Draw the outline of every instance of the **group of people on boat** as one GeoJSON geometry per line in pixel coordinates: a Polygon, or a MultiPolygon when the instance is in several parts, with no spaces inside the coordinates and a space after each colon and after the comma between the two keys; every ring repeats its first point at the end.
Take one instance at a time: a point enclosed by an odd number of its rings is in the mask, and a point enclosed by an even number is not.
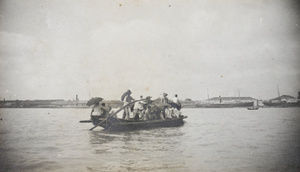
{"type": "MultiPolygon", "coordinates": [[[[176,93],[173,100],[168,100],[168,93],[163,93],[163,97],[153,100],[152,101],[150,96],[145,98],[141,95],[139,100],[136,100],[130,96],[132,94],[131,90],[127,90],[121,97],[121,101],[123,101],[123,107],[124,111],[123,112],[122,119],[129,120],[132,114],[134,120],[163,120],[171,118],[176,118],[180,117],[181,113],[180,111],[181,107],[181,103],[178,99],[178,95],[176,93]]],[[[93,106],[91,113],[91,118],[106,118],[114,113],[111,107],[107,106],[103,102],[99,102],[93,106]]]]}
{"type": "Polygon", "coordinates": [[[161,99],[151,100],[151,97],[149,96],[144,99],[142,95],[141,95],[139,100],[134,100],[131,96],[131,90],[127,90],[121,97],[121,99],[124,103],[124,107],[125,106],[122,119],[130,120],[131,111],[133,115],[133,119],[138,120],[157,120],[161,119],[164,120],[170,118],[175,118],[179,117],[180,113],[181,105],[180,100],[179,102],[178,97],[177,93],[171,102],[168,98],[168,94],[167,93],[163,93],[163,98],[161,99]],[[126,106],[130,103],[134,101],[137,101],[131,106],[126,106]]]}

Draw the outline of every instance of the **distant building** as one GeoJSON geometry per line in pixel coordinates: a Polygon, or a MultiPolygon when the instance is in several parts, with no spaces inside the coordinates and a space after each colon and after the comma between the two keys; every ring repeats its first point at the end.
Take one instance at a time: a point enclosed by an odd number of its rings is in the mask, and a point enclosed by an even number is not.
{"type": "Polygon", "coordinates": [[[86,106],[87,101],[71,100],[73,101],[69,100],[67,101],[59,101],[51,103],[51,106],[55,108],[88,108],[87,104],[86,106]]]}
{"type": "Polygon", "coordinates": [[[270,102],[275,103],[285,101],[289,102],[287,101],[296,101],[296,98],[292,96],[288,95],[282,95],[282,96],[274,98],[269,100],[270,102]]]}
{"type": "Polygon", "coordinates": [[[51,103],[59,101],[64,101],[61,99],[53,99],[51,100],[6,100],[0,101],[0,107],[5,108],[39,108],[50,107],[51,103]]]}
{"type": "Polygon", "coordinates": [[[190,99],[191,98],[187,98],[183,101],[180,101],[182,105],[182,108],[194,108],[196,103],[196,102],[190,99]]]}
{"type": "Polygon", "coordinates": [[[258,100],[251,97],[224,97],[218,96],[220,97],[214,97],[210,99],[203,101],[198,102],[195,106],[201,108],[226,108],[243,107],[249,107],[253,106],[255,100],[256,101],[258,100]]]}
{"type": "Polygon", "coordinates": [[[229,103],[244,102],[252,102],[256,100],[257,100],[257,99],[250,97],[213,97],[213,98],[206,100],[209,101],[211,103],[229,103]]]}
{"type": "MultiPolygon", "coordinates": [[[[263,101],[263,104],[268,107],[300,107],[300,99],[298,99],[292,96],[288,95],[283,95],[266,101],[263,101]]],[[[298,95],[299,97],[299,93],[298,91],[298,95]]]]}

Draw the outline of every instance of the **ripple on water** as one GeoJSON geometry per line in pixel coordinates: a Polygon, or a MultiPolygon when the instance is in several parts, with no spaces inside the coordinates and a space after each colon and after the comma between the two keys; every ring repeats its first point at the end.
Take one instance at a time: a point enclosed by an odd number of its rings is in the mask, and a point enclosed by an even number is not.
{"type": "Polygon", "coordinates": [[[299,110],[284,109],[268,109],[251,113],[242,109],[183,109],[185,115],[189,116],[182,127],[153,129],[136,131],[118,132],[104,132],[103,130],[87,131],[91,128],[90,124],[84,124],[78,123],[83,114],[90,114],[90,109],[4,109],[0,116],[5,122],[0,123],[0,134],[1,138],[0,147],[0,163],[5,171],[91,171],[299,171],[300,158],[299,153],[299,131],[297,127],[300,121],[299,110]]]}

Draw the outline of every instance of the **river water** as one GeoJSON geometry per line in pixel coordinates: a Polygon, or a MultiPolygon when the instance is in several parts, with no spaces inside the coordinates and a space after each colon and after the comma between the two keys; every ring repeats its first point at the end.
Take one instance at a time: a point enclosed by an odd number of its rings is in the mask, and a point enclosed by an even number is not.
{"type": "Polygon", "coordinates": [[[89,119],[89,109],[0,109],[0,171],[21,171],[25,172],[40,171],[68,172],[79,171],[180,171],[226,171],[230,172],[239,171],[300,171],[300,108],[262,108],[256,111],[251,111],[241,108],[231,109],[183,109],[183,114],[188,116],[183,126],[176,128],[168,128],[112,133],[103,132],[99,127],[93,131],[88,130],[93,126],[89,123],[79,123],[80,120],[89,119]]]}

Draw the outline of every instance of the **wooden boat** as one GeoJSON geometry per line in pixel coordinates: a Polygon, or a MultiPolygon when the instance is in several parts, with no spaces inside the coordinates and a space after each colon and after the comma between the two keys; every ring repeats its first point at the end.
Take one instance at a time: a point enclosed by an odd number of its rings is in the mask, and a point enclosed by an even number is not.
{"type": "Polygon", "coordinates": [[[98,126],[103,128],[108,131],[117,131],[134,130],[165,127],[177,127],[183,125],[184,123],[183,119],[187,118],[187,116],[178,115],[180,116],[176,118],[167,118],[163,120],[162,119],[156,120],[141,120],[131,119],[127,120],[116,118],[116,114],[122,110],[127,106],[136,102],[146,100],[144,99],[140,100],[137,100],[130,103],[111,114],[106,118],[100,118],[96,116],[91,116],[91,120],[84,120],[79,122],[81,123],[85,123],[89,122],[93,123],[94,127],[89,130],[92,130],[98,126]]]}
{"type": "Polygon", "coordinates": [[[258,110],[259,108],[258,104],[258,100],[255,100],[253,103],[253,107],[249,107],[246,109],[251,110],[258,110]]]}
{"type": "Polygon", "coordinates": [[[91,121],[94,125],[95,126],[99,126],[103,128],[107,131],[122,131],[146,129],[154,128],[171,127],[175,127],[182,126],[184,123],[183,119],[187,118],[187,116],[181,116],[177,118],[168,118],[164,120],[136,120],[132,119],[128,120],[119,119],[114,117],[109,117],[106,119],[101,118],[97,120],[93,119],[91,121]]]}
{"type": "Polygon", "coordinates": [[[258,107],[250,107],[246,109],[250,110],[258,110],[260,108],[258,107]]]}

